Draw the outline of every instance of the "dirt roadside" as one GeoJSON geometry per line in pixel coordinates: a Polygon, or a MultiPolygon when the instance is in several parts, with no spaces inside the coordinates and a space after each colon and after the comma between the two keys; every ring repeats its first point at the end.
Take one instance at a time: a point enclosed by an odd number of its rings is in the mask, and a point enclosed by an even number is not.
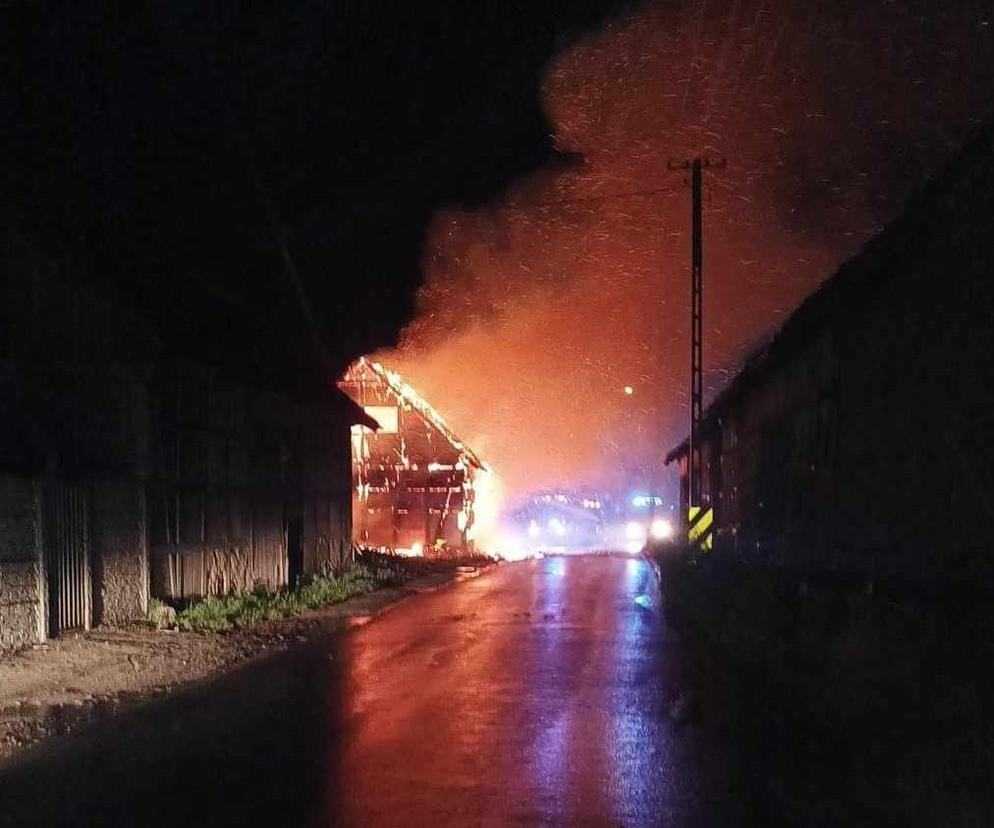
{"type": "Polygon", "coordinates": [[[491,571],[491,566],[432,573],[395,588],[384,588],[290,618],[256,624],[227,633],[198,633],[158,630],[138,623],[124,628],[102,628],[86,633],[64,636],[0,658],[0,768],[13,761],[22,750],[42,740],[70,732],[86,722],[110,716],[136,701],[164,694],[194,682],[210,679],[251,659],[366,623],[411,595],[432,591],[491,571]]]}

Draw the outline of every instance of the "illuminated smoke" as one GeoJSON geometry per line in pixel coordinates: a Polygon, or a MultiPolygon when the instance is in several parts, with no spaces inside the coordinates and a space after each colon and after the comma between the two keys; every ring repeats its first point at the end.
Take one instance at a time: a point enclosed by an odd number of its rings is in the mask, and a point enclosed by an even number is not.
{"type": "Polygon", "coordinates": [[[712,395],[739,365],[748,349],[772,330],[810,290],[896,213],[909,193],[944,163],[980,122],[991,118],[994,81],[994,20],[989,3],[959,4],[957,11],[936,3],[770,3],[730,2],[656,3],[566,50],[548,70],[546,104],[558,147],[582,154],[585,163],[568,173],[542,173],[511,188],[501,203],[475,213],[455,211],[438,215],[429,234],[419,313],[396,352],[380,355],[414,383],[465,438],[493,463],[511,494],[559,483],[630,483],[658,473],[661,455],[687,431],[689,196],[681,174],[667,170],[667,162],[700,153],[727,158],[728,166],[707,178],[705,205],[705,391],[712,395]]]}

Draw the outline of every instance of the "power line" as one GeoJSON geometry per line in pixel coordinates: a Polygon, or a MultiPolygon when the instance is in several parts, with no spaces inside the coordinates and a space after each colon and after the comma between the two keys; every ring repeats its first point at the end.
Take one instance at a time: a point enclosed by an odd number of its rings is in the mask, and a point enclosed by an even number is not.
{"type": "MultiPolygon", "coordinates": [[[[646,197],[656,195],[678,195],[681,190],[668,187],[664,187],[641,190],[606,194],[598,196],[574,197],[567,197],[559,199],[546,199],[528,202],[528,206],[537,206],[569,204],[595,203],[637,197],[646,197]]],[[[509,207],[514,205],[509,203],[509,207]]]]}

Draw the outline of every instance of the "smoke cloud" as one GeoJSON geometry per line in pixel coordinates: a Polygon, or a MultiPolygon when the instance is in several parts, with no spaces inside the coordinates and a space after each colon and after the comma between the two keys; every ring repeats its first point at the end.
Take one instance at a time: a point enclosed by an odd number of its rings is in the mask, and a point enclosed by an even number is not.
{"type": "Polygon", "coordinates": [[[437,215],[429,233],[418,314],[395,351],[378,355],[432,400],[466,441],[491,461],[511,494],[551,485],[632,486],[673,479],[661,466],[663,456],[686,432],[689,361],[689,196],[685,175],[668,167],[698,154],[728,160],[705,177],[705,392],[711,396],[805,295],[872,236],[991,114],[994,83],[994,18],[990,3],[881,2],[872,9],[854,0],[823,4],[726,0],[651,4],[565,50],[548,69],[544,98],[558,147],[583,158],[568,171],[545,171],[515,185],[499,203],[478,212],[452,211],[437,215]]]}

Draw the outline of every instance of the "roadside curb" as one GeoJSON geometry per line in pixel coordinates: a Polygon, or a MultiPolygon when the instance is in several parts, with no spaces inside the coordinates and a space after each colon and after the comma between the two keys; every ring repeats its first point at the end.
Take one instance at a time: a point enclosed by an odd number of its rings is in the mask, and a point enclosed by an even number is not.
{"type": "Polygon", "coordinates": [[[478,567],[474,568],[470,571],[455,571],[452,576],[436,584],[416,585],[408,585],[403,588],[405,592],[409,592],[415,594],[428,594],[464,581],[474,579],[488,573],[499,566],[501,562],[495,562],[482,567],[478,567]]]}
{"type": "Polygon", "coordinates": [[[648,563],[656,578],[657,582],[661,584],[661,569],[658,561],[643,550],[641,554],[644,560],[648,563]]]}
{"type": "Polygon", "coordinates": [[[364,626],[388,613],[409,600],[419,595],[427,595],[450,587],[462,582],[480,577],[496,569],[503,562],[497,561],[482,568],[478,568],[473,572],[453,573],[452,577],[436,584],[414,585],[400,586],[401,593],[396,600],[389,602],[367,614],[353,616],[348,619],[345,629],[349,630],[364,626]]]}

